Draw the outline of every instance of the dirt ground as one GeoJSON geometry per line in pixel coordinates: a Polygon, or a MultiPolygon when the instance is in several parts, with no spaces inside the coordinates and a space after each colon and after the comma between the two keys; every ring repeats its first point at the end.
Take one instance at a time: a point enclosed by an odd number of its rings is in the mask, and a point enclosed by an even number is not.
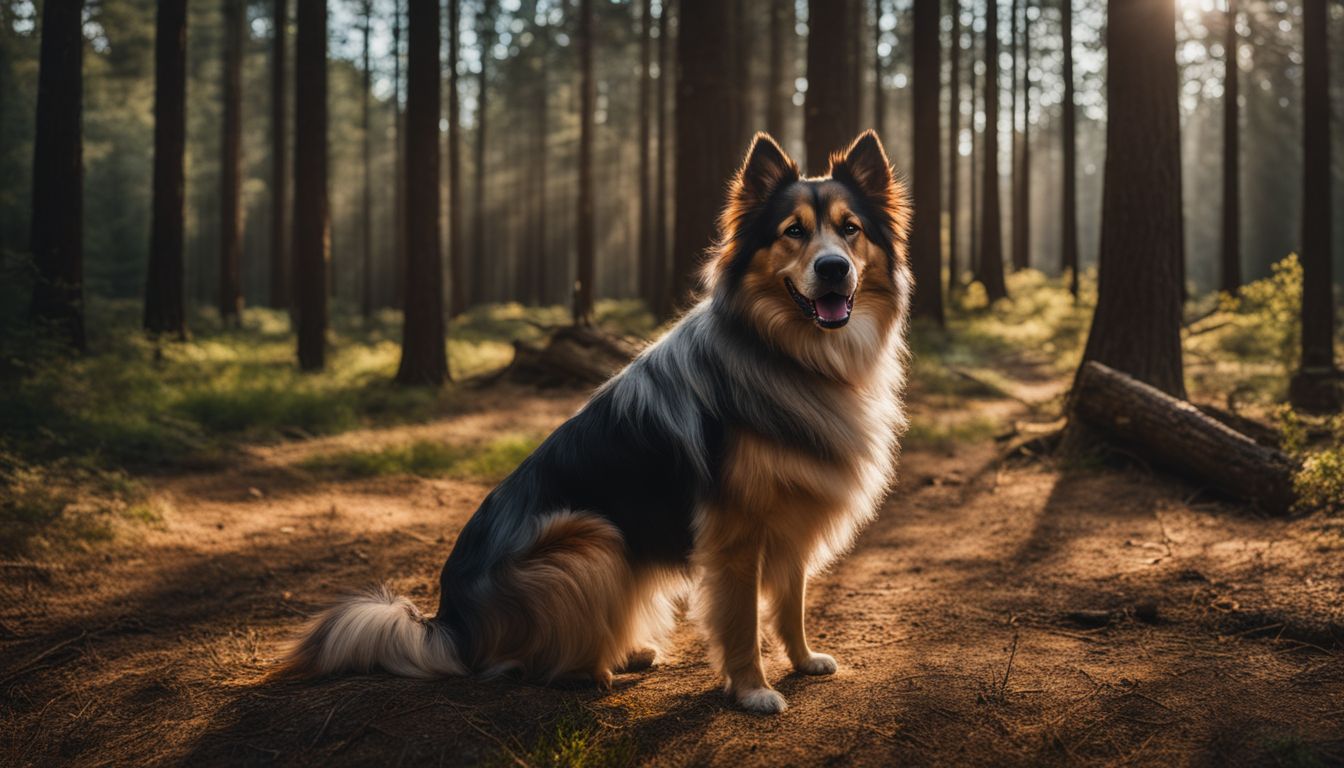
{"type": "MultiPolygon", "coordinates": [[[[302,684],[261,682],[283,641],[312,610],[345,591],[383,580],[432,611],[439,568],[458,531],[489,488],[477,483],[411,478],[333,482],[297,467],[313,454],[428,438],[471,444],[505,430],[544,433],[580,405],[583,395],[496,390],[466,413],[434,423],[246,450],[230,470],[149,478],[165,510],[163,522],[134,540],[48,563],[5,563],[0,571],[0,764],[450,764],[1013,765],[1069,764],[1344,765],[1344,529],[1338,519],[1265,520],[1171,478],[1143,469],[1062,468],[1046,461],[1002,460],[1003,444],[991,438],[917,444],[906,449],[899,488],[850,554],[810,590],[808,620],[814,648],[835,655],[842,668],[832,679],[793,677],[777,647],[769,653],[768,671],[792,706],[783,716],[759,717],[733,710],[721,692],[695,628],[684,623],[653,670],[618,677],[614,691],[547,689],[504,680],[404,681],[373,675],[302,684]]],[[[912,408],[917,425],[986,415],[1005,425],[1031,417],[1027,408],[1011,398],[966,402],[915,392],[912,408]]],[[[1023,384],[1023,400],[1047,398],[1053,384],[1023,384]]]]}

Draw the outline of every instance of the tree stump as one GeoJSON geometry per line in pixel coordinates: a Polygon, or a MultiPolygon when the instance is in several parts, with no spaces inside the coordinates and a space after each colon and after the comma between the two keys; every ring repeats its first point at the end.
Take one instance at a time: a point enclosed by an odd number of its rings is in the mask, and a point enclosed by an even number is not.
{"type": "Polygon", "coordinates": [[[1100,363],[1088,361],[1079,373],[1072,398],[1075,415],[1104,434],[1154,458],[1158,462],[1207,484],[1228,495],[1248,501],[1269,514],[1287,514],[1294,504],[1293,479],[1297,469],[1296,463],[1281,451],[1262,444],[1210,417],[1188,402],[1181,400],[1100,363]]]}

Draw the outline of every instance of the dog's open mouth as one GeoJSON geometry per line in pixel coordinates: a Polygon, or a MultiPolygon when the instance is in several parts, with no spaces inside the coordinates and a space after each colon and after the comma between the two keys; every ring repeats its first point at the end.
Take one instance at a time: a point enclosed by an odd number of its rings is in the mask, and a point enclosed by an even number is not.
{"type": "Polygon", "coordinates": [[[785,285],[794,301],[809,319],[813,319],[822,328],[833,329],[843,327],[848,321],[853,309],[854,297],[832,292],[824,294],[814,299],[810,299],[802,295],[788,278],[784,278],[785,285]]]}

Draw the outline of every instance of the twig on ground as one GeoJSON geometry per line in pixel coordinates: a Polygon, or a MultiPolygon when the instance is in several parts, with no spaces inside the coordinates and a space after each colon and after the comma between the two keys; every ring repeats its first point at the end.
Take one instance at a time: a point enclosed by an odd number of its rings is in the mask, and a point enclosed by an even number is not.
{"type": "Polygon", "coordinates": [[[41,660],[45,659],[64,648],[89,636],[87,630],[81,630],[78,635],[58,643],[43,651],[26,663],[21,665],[0,679],[0,683],[5,683],[39,668],[41,660]]]}
{"type": "Polygon", "coordinates": [[[999,699],[1003,700],[1005,696],[1008,683],[1016,653],[1018,646],[1019,634],[1014,631],[1010,654],[1004,676],[999,688],[999,699]]]}

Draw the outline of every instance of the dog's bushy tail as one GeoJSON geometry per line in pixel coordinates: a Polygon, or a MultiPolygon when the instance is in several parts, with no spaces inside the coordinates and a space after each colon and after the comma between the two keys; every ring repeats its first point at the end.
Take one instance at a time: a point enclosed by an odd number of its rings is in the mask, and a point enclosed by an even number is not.
{"type": "Polygon", "coordinates": [[[464,675],[465,669],[459,658],[453,639],[445,627],[424,617],[410,601],[394,594],[384,585],[346,600],[316,616],[305,630],[303,636],[286,651],[278,667],[271,672],[271,678],[309,678],[344,672],[367,672],[379,670],[403,677],[428,678],[464,675]]]}

